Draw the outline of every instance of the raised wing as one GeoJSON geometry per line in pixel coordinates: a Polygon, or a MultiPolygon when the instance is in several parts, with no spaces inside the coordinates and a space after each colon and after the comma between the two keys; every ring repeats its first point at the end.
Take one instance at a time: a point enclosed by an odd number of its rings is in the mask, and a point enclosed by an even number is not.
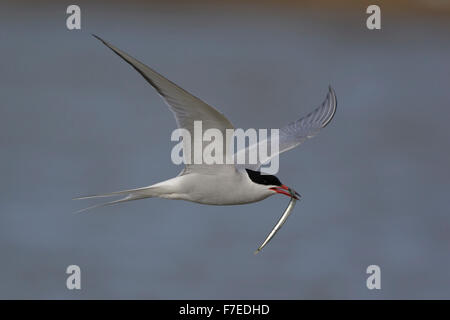
{"type": "MultiPolygon", "coordinates": [[[[324,102],[313,111],[304,117],[290,123],[279,130],[279,152],[271,154],[271,157],[264,159],[259,159],[258,163],[245,165],[245,168],[253,170],[259,170],[262,165],[270,160],[271,158],[296,147],[309,138],[314,136],[331,121],[336,111],[337,101],[335,93],[333,89],[329,86],[329,91],[324,102]]],[[[245,149],[245,151],[248,155],[249,150],[260,146],[252,145],[245,149]]],[[[267,145],[270,146],[270,137],[267,141],[267,145]]]]}
{"type": "MultiPolygon", "coordinates": [[[[178,127],[186,129],[190,132],[192,147],[196,142],[203,146],[202,151],[206,144],[202,142],[202,137],[195,137],[198,141],[194,141],[194,122],[201,120],[203,132],[209,129],[214,128],[220,130],[225,139],[226,129],[233,129],[233,126],[225,116],[217,110],[175,84],[149,67],[95,35],[92,35],[109,48],[128,63],[147,80],[163,99],[173,113],[175,117],[178,127]]],[[[216,170],[218,165],[192,164],[188,164],[185,170],[200,170],[204,169],[209,170],[211,169],[216,170]],[[215,165],[215,169],[210,167],[215,165]]],[[[191,160],[194,161],[193,151],[187,141],[183,141],[184,150],[192,150],[192,155],[191,160]]],[[[224,145],[224,156],[228,150],[228,146],[224,145]]],[[[224,164],[219,166],[226,167],[224,164]]]]}

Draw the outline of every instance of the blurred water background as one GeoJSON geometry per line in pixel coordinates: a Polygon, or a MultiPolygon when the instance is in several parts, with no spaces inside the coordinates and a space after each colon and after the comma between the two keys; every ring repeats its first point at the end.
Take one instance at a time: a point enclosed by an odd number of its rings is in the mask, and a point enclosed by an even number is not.
{"type": "Polygon", "coordinates": [[[449,138],[450,96],[450,8],[445,1],[305,1],[248,1],[106,2],[76,1],[82,12],[82,31],[68,31],[65,26],[67,1],[3,1],[0,6],[0,298],[77,299],[81,298],[224,299],[349,299],[450,298],[449,138]],[[180,169],[170,162],[170,135],[175,126],[174,118],[152,88],[133,69],[89,35],[94,32],[144,62],[225,113],[237,128],[267,128],[280,126],[307,113],[323,101],[329,84],[335,88],[339,104],[335,119],[320,135],[281,157],[280,180],[300,192],[303,198],[277,237],[257,257],[252,254],[289,202],[285,197],[273,197],[256,204],[228,207],[205,206],[187,202],[150,199],[103,208],[79,216],[73,212],[91,203],[70,200],[75,196],[145,186],[177,175],[180,169]],[[382,6],[382,30],[370,31],[365,27],[366,9],[370,3],[382,6]],[[67,291],[65,268],[72,263],[82,267],[82,290],[67,291]],[[367,290],[365,268],[373,263],[382,267],[382,290],[367,290]]]}

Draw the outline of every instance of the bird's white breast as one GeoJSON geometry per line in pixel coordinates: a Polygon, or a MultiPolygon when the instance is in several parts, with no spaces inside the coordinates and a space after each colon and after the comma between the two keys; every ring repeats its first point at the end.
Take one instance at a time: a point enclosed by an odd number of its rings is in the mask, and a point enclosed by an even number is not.
{"type": "Polygon", "coordinates": [[[261,201],[274,193],[266,186],[253,183],[248,177],[246,173],[236,171],[235,174],[217,172],[216,174],[190,173],[162,182],[159,197],[171,199],[180,199],[204,204],[215,205],[235,205],[261,201]]]}

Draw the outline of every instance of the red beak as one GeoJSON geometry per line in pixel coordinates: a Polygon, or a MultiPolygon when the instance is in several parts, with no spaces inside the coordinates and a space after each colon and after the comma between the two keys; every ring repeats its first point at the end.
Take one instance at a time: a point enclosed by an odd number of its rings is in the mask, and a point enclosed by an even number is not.
{"type": "Polygon", "coordinates": [[[297,200],[299,200],[300,194],[299,194],[295,191],[291,189],[285,185],[282,185],[278,187],[274,187],[268,188],[278,193],[283,194],[287,196],[295,198],[297,200]]]}

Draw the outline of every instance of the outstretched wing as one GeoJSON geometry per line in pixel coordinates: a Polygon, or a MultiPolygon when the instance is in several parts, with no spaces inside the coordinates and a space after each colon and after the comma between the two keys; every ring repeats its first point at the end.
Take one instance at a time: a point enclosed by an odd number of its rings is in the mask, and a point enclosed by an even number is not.
{"type": "MultiPolygon", "coordinates": [[[[149,67],[95,35],[92,35],[109,48],[128,63],[147,80],[163,99],[173,113],[179,128],[183,128],[189,131],[191,136],[191,144],[187,145],[188,141],[183,141],[183,150],[191,150],[192,154],[191,160],[194,161],[193,151],[195,150],[189,146],[193,146],[197,143],[202,146],[202,154],[205,144],[200,137],[194,137],[194,121],[202,121],[202,128],[203,132],[211,128],[219,129],[225,139],[226,129],[233,129],[233,126],[225,116],[217,110],[191,94],[164,77],[149,67]]],[[[204,170],[218,170],[217,166],[224,167],[229,167],[224,165],[188,164],[185,170],[193,171],[204,170]]],[[[228,147],[223,143],[223,155],[227,155],[228,147]]]]}
{"type": "MultiPolygon", "coordinates": [[[[329,90],[325,100],[322,104],[309,114],[295,121],[290,123],[279,130],[279,151],[271,154],[269,151],[270,157],[265,159],[258,159],[257,164],[249,164],[242,166],[248,169],[255,170],[259,170],[262,165],[268,162],[271,158],[296,147],[309,138],[314,136],[331,121],[336,111],[337,101],[335,93],[333,89],[329,86],[329,90]]],[[[270,152],[270,138],[268,140],[262,141],[245,149],[246,155],[246,159],[248,159],[248,153],[252,150],[258,150],[261,143],[266,142],[270,152]]]]}

